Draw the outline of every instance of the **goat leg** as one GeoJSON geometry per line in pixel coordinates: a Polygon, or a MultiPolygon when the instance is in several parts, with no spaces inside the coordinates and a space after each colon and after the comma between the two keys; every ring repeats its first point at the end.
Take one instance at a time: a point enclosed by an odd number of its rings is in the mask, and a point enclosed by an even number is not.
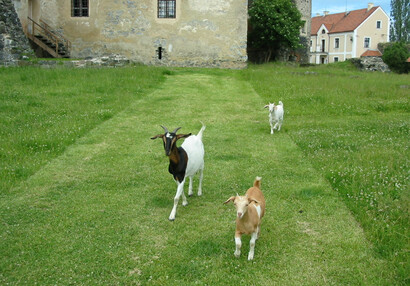
{"type": "Polygon", "coordinates": [[[241,236],[239,235],[240,236],[235,236],[235,242],[236,248],[234,253],[235,257],[239,258],[241,253],[241,244],[242,246],[241,240],[241,236]]]}
{"type": "Polygon", "coordinates": [[[248,256],[248,260],[253,260],[254,256],[254,252],[256,240],[258,236],[258,230],[256,230],[256,231],[252,233],[250,243],[250,250],[248,256]]]}
{"type": "Polygon", "coordinates": [[[180,183],[178,183],[177,191],[175,196],[174,199],[174,205],[169,217],[170,222],[175,220],[177,206],[179,201],[179,199],[183,192],[184,182],[185,184],[185,177],[184,180],[180,183]]]}

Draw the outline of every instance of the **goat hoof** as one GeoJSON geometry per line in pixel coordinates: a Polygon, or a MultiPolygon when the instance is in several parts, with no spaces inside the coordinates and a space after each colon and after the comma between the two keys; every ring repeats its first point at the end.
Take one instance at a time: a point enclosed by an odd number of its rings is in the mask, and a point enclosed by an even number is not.
{"type": "Polygon", "coordinates": [[[187,195],[190,197],[194,196],[193,195],[193,193],[187,195]]]}
{"type": "Polygon", "coordinates": [[[188,204],[188,202],[183,203],[185,202],[182,203],[183,206],[187,206],[188,204]]]}
{"type": "Polygon", "coordinates": [[[173,221],[172,222],[176,219],[175,218],[171,218],[173,219],[169,218],[169,221],[173,221]]]}

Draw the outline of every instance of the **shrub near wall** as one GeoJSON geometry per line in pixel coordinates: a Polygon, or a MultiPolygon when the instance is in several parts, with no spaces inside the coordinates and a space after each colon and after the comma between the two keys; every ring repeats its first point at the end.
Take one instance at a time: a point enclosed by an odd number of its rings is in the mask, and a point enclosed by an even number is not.
{"type": "Polygon", "coordinates": [[[385,48],[383,55],[383,61],[388,65],[391,70],[397,73],[408,73],[409,71],[409,64],[405,61],[410,57],[410,53],[404,42],[397,42],[392,45],[385,48]]]}

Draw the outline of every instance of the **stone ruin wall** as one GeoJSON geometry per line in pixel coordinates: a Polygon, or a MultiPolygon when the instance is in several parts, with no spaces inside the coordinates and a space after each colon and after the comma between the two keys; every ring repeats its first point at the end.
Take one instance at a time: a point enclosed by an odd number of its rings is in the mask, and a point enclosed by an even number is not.
{"type": "Polygon", "coordinates": [[[298,58],[297,60],[301,63],[309,63],[310,57],[310,50],[311,28],[311,18],[312,4],[312,0],[295,0],[296,5],[302,15],[302,20],[306,22],[304,29],[304,33],[301,33],[300,38],[300,42],[303,46],[303,48],[298,49],[296,52],[298,58]]]}
{"type": "Polygon", "coordinates": [[[25,57],[29,57],[33,56],[33,52],[26,37],[24,33],[18,16],[16,12],[13,4],[11,0],[0,0],[0,65],[8,66],[12,66],[17,65],[19,60],[25,57]]]}
{"type": "MultiPolygon", "coordinates": [[[[156,19],[156,1],[149,0],[135,1],[96,1],[90,0],[90,17],[79,18],[70,16],[71,1],[51,0],[31,0],[32,9],[32,17],[36,20],[43,19],[72,41],[73,45],[72,57],[80,58],[99,57],[111,54],[121,54],[133,61],[153,65],[241,68],[246,66],[247,58],[247,0],[177,0],[177,19],[156,19]],[[162,49],[162,60],[158,59],[158,48],[162,49]]],[[[307,47],[297,51],[300,62],[308,62],[309,54],[311,7],[311,0],[294,0],[306,23],[306,36],[301,35],[301,40],[307,47]]],[[[3,41],[0,45],[0,53],[4,56],[4,50],[29,52],[28,40],[21,33],[17,40],[8,41],[4,44],[4,39],[11,39],[9,30],[4,36],[5,27],[14,26],[0,20],[0,34],[3,41]]],[[[27,4],[30,0],[13,0],[16,8],[23,25],[25,24],[29,9],[27,4]]],[[[14,12],[10,5],[12,0],[0,0],[2,14],[14,12]]],[[[21,57],[21,53],[8,52],[8,58],[15,58],[21,57]]],[[[19,19],[14,15],[7,14],[10,19],[19,19]]],[[[287,60],[289,56],[285,55],[283,60],[287,60]]]]}
{"type": "MultiPolygon", "coordinates": [[[[31,0],[36,7],[33,17],[37,21],[41,19],[48,23],[72,42],[71,58],[80,58],[99,57],[112,54],[120,54],[128,58],[132,61],[150,65],[240,68],[246,67],[247,61],[246,45],[247,41],[247,0],[176,0],[176,19],[157,19],[157,1],[151,0],[104,1],[90,0],[89,17],[71,17],[71,1],[51,0],[31,0]],[[159,50],[161,54],[161,60],[159,56],[159,50]]],[[[21,5],[19,12],[21,20],[28,12],[27,5],[21,5]]],[[[14,0],[24,3],[28,0],[14,0]]]]}

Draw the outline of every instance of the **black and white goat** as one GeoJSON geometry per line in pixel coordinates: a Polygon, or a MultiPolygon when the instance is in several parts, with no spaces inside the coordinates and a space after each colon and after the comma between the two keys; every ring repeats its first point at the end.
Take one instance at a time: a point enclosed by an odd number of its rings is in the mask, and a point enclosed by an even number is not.
{"type": "Polygon", "coordinates": [[[173,132],[169,132],[167,128],[161,125],[165,132],[164,134],[159,134],[151,138],[152,139],[162,138],[164,145],[165,155],[169,157],[169,171],[173,176],[177,184],[177,191],[174,200],[174,205],[169,217],[169,220],[173,221],[175,219],[177,206],[181,195],[183,200],[183,207],[188,204],[186,197],[183,190],[186,177],[189,177],[189,190],[188,194],[190,197],[193,193],[192,188],[192,177],[199,171],[200,175],[199,179],[198,196],[202,196],[202,184],[204,164],[204,146],[202,142],[202,135],[206,127],[203,125],[201,129],[197,135],[185,134],[175,134],[181,127],[176,128],[173,132]],[[177,147],[176,142],[182,138],[186,138],[180,147],[177,147]]]}

